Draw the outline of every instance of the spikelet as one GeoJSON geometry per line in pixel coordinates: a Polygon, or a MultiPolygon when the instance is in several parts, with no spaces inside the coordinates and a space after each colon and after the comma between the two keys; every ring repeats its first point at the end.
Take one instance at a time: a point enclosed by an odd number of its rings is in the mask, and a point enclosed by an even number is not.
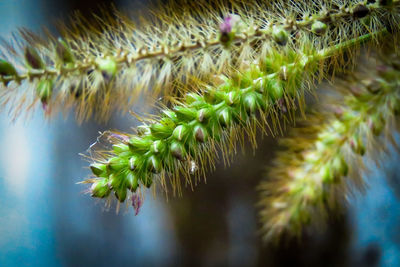
{"type": "Polygon", "coordinates": [[[218,75],[236,69],[240,70],[250,63],[264,59],[271,47],[286,46],[299,51],[305,42],[317,49],[324,49],[370,32],[381,30],[385,27],[396,31],[400,20],[398,0],[370,2],[362,1],[306,1],[302,3],[291,1],[256,1],[218,0],[211,3],[200,1],[169,2],[155,9],[151,16],[141,18],[138,26],[133,20],[117,11],[106,12],[93,23],[78,15],[74,16],[70,26],[61,26],[59,39],[46,31],[43,37],[22,29],[13,43],[3,42],[0,55],[3,63],[9,65],[13,70],[0,72],[0,82],[4,83],[0,89],[2,106],[9,108],[15,117],[23,111],[32,109],[37,101],[41,101],[48,115],[59,109],[64,110],[75,109],[79,120],[87,119],[93,114],[98,118],[106,119],[113,109],[127,111],[143,92],[145,96],[154,96],[162,92],[168,95],[178,90],[187,90],[195,86],[188,82],[209,80],[211,75],[218,75]],[[43,84],[50,88],[43,90],[43,84]]]}
{"type": "MultiPolygon", "coordinates": [[[[340,81],[336,81],[331,89],[320,96],[322,100],[318,108],[309,114],[306,120],[293,130],[290,136],[279,141],[285,149],[279,152],[271,165],[267,174],[267,179],[260,186],[261,195],[260,200],[261,210],[260,214],[265,240],[280,238],[282,234],[300,235],[305,225],[321,226],[327,213],[347,201],[350,194],[356,189],[362,189],[364,184],[362,176],[369,168],[364,164],[366,156],[372,160],[379,161],[379,154],[385,151],[386,146],[393,138],[394,123],[400,113],[400,54],[389,52],[385,55],[378,54],[374,59],[360,61],[360,70],[340,81]]],[[[393,51],[393,47],[386,48],[387,51],[393,51]]]]}
{"type": "Polygon", "coordinates": [[[305,92],[312,86],[321,65],[323,70],[325,58],[336,54],[346,48],[373,37],[369,34],[336,46],[317,51],[308,46],[302,47],[302,52],[295,50],[270,49],[270,54],[259,64],[250,65],[247,71],[234,73],[230,76],[220,75],[221,84],[206,84],[199,88],[197,92],[188,93],[181,99],[175,99],[173,108],[161,108],[161,115],[143,119],[143,125],[137,128],[137,134],[110,132],[105,135],[108,142],[112,144],[112,150],[100,149],[92,151],[88,158],[92,161],[91,167],[94,177],[82,182],[92,184],[90,192],[93,197],[104,198],[111,197],[112,191],[120,202],[124,202],[132,192],[144,187],[151,187],[154,182],[167,192],[171,186],[174,194],[180,194],[182,184],[193,186],[199,182],[209,168],[213,169],[218,150],[222,152],[222,159],[226,165],[236,151],[237,142],[243,145],[245,135],[256,148],[256,133],[258,129],[268,135],[268,128],[273,135],[283,130],[285,120],[292,120],[293,112],[296,102],[301,101],[305,92]]]}

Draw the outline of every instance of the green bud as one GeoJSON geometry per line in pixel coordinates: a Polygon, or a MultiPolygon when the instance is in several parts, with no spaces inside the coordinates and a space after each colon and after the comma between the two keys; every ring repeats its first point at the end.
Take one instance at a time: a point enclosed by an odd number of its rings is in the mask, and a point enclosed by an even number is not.
{"type": "Polygon", "coordinates": [[[118,171],[127,166],[128,163],[126,159],[123,159],[119,157],[114,157],[110,159],[109,158],[108,164],[109,168],[114,171],[118,171]]]}
{"type": "Polygon", "coordinates": [[[148,158],[147,167],[148,170],[154,173],[159,173],[161,170],[161,163],[159,159],[155,156],[153,155],[148,158]]]}
{"type": "Polygon", "coordinates": [[[280,81],[274,78],[270,79],[268,79],[266,83],[266,87],[268,94],[268,95],[271,99],[274,102],[279,99],[283,97],[283,88],[280,81]]]}
{"type": "Polygon", "coordinates": [[[115,144],[112,146],[115,153],[119,154],[125,152],[129,151],[129,146],[125,144],[119,143],[121,144],[115,144]]]}
{"type": "Polygon", "coordinates": [[[176,142],[172,142],[170,148],[171,153],[173,157],[177,158],[179,160],[183,161],[185,157],[185,151],[184,146],[180,143],[176,142]]]}
{"type": "Polygon", "coordinates": [[[255,113],[257,107],[256,100],[256,96],[253,94],[249,94],[244,97],[244,104],[245,108],[248,113],[255,113]]]}
{"type": "Polygon", "coordinates": [[[44,69],[45,67],[45,65],[43,61],[37,52],[33,47],[29,47],[29,46],[25,48],[24,57],[25,55],[25,60],[28,66],[34,69],[44,69]]]}
{"type": "Polygon", "coordinates": [[[138,186],[138,179],[137,175],[132,172],[129,172],[126,177],[126,182],[127,188],[133,192],[135,192],[138,186]]]}
{"type": "Polygon", "coordinates": [[[232,119],[230,110],[227,108],[224,109],[220,111],[218,116],[220,124],[225,127],[229,126],[231,123],[232,119]]]}
{"type": "Polygon", "coordinates": [[[138,137],[132,137],[129,141],[129,145],[132,150],[137,151],[145,151],[149,150],[151,145],[154,142],[151,140],[138,137]]]}
{"type": "Polygon", "coordinates": [[[383,117],[378,115],[372,115],[369,121],[369,126],[375,136],[379,136],[383,130],[385,125],[385,121],[383,117]]]}
{"type": "Polygon", "coordinates": [[[97,181],[93,183],[90,189],[91,195],[93,197],[103,198],[107,197],[110,193],[111,191],[108,185],[108,183],[107,179],[100,179],[102,180],[97,180],[97,181]]]}
{"type": "MultiPolygon", "coordinates": [[[[205,100],[209,103],[213,103],[221,101],[225,99],[225,95],[224,91],[225,91],[223,87],[224,87],[228,86],[224,84],[220,86],[218,90],[213,87],[209,86],[207,86],[203,93],[205,100]]],[[[230,85],[229,87],[231,87],[230,85]]]]}
{"type": "Polygon", "coordinates": [[[90,165],[90,168],[92,172],[95,176],[99,177],[105,174],[106,174],[107,170],[107,165],[99,163],[94,163],[90,165]]]}
{"type": "Polygon", "coordinates": [[[0,76],[16,76],[17,74],[17,72],[13,65],[8,62],[4,60],[0,59],[0,76]]]}
{"type": "Polygon", "coordinates": [[[172,123],[179,121],[177,119],[176,113],[170,110],[163,110],[163,112],[167,117],[167,118],[171,120],[172,123]]]}
{"type": "Polygon", "coordinates": [[[195,109],[186,107],[179,106],[175,106],[174,109],[175,112],[177,116],[178,120],[183,121],[181,120],[187,121],[191,120],[196,119],[197,115],[197,111],[195,109]]]}
{"type": "Polygon", "coordinates": [[[173,131],[173,127],[171,127],[167,125],[160,122],[159,123],[155,123],[150,125],[150,129],[151,133],[155,138],[159,138],[162,139],[167,138],[171,135],[173,131]]]}
{"type": "Polygon", "coordinates": [[[321,36],[325,34],[327,30],[328,26],[324,23],[320,21],[316,21],[312,24],[311,29],[311,31],[315,34],[319,36],[321,36]]]}
{"type": "MultiPolygon", "coordinates": [[[[263,64],[263,70],[268,74],[272,74],[276,72],[277,71],[276,67],[276,63],[277,63],[275,59],[272,55],[270,55],[266,58],[264,59],[263,64]]],[[[264,82],[265,84],[265,81],[264,82]]]]}
{"type": "Polygon", "coordinates": [[[121,203],[124,202],[127,196],[127,188],[125,187],[121,187],[117,189],[115,189],[115,195],[116,197],[121,203]]]}
{"type": "Polygon", "coordinates": [[[237,104],[239,101],[239,93],[236,91],[232,91],[230,92],[225,94],[225,102],[229,105],[237,104]]]}
{"type": "Polygon", "coordinates": [[[131,157],[130,158],[128,163],[129,165],[129,169],[133,171],[134,170],[136,169],[138,165],[139,159],[137,156],[133,156],[131,157]]]}
{"type": "Polygon", "coordinates": [[[322,180],[326,183],[332,183],[334,179],[334,176],[332,171],[331,168],[330,164],[326,164],[322,166],[320,170],[320,174],[322,178],[322,180]]]}
{"type": "Polygon", "coordinates": [[[350,146],[353,151],[354,152],[362,156],[365,154],[366,150],[366,149],[362,141],[360,136],[357,134],[356,134],[351,137],[349,142],[350,146]]]}
{"type": "Polygon", "coordinates": [[[188,127],[184,125],[179,125],[174,129],[173,134],[172,134],[174,138],[180,141],[184,140],[184,139],[187,135],[189,131],[188,127]]]}
{"type": "Polygon", "coordinates": [[[59,38],[56,47],[56,52],[57,56],[63,64],[73,63],[75,61],[74,56],[70,48],[66,42],[61,38],[59,38]]]}
{"type": "Polygon", "coordinates": [[[142,178],[142,182],[144,185],[145,186],[148,188],[150,188],[150,185],[151,187],[153,181],[152,178],[152,176],[151,178],[148,174],[143,180],[142,178]]]}
{"type": "Polygon", "coordinates": [[[196,102],[200,102],[202,101],[202,97],[199,94],[191,92],[192,93],[187,93],[185,96],[185,100],[186,100],[185,102],[190,105],[191,104],[196,102]]]}
{"type": "Polygon", "coordinates": [[[274,26],[272,33],[272,37],[275,42],[279,45],[284,46],[287,44],[289,38],[288,35],[287,31],[282,27],[274,26]]]}
{"type": "Polygon", "coordinates": [[[206,130],[203,126],[199,125],[194,127],[194,135],[196,140],[200,142],[205,142],[207,140],[208,134],[206,130]]]}
{"type": "Polygon", "coordinates": [[[204,109],[200,109],[197,114],[197,120],[200,122],[206,122],[211,116],[211,110],[207,108],[202,108],[204,109]]]}
{"type": "Polygon", "coordinates": [[[347,176],[348,172],[348,166],[346,162],[343,157],[344,156],[338,155],[332,161],[332,168],[335,173],[335,175],[337,178],[341,176],[347,176]]]}
{"type": "Polygon", "coordinates": [[[258,78],[260,79],[255,79],[253,82],[253,87],[256,92],[263,94],[265,89],[264,86],[265,88],[265,78],[258,78]]]}
{"type": "Polygon", "coordinates": [[[37,88],[36,87],[37,94],[43,103],[47,103],[50,99],[52,94],[53,87],[53,83],[52,80],[48,80],[47,79],[39,81],[37,88]]]}
{"type": "Polygon", "coordinates": [[[123,183],[123,180],[120,175],[114,173],[110,175],[108,181],[108,186],[113,189],[115,190],[119,188],[120,188],[123,183]]]}
{"type": "Polygon", "coordinates": [[[150,151],[153,153],[158,154],[156,153],[161,153],[163,152],[165,148],[165,144],[164,141],[159,140],[155,140],[157,141],[154,141],[150,148],[150,151]]]}
{"type": "Polygon", "coordinates": [[[99,57],[96,61],[97,66],[100,71],[102,71],[103,75],[111,77],[113,77],[116,75],[118,68],[117,62],[113,59],[109,58],[104,59],[100,58],[99,57]]]}

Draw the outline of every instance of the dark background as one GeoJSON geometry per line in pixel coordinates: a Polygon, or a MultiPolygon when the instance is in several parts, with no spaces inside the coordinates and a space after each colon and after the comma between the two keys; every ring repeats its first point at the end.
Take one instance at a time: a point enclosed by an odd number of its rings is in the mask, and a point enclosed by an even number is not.
{"type": "MultiPolygon", "coordinates": [[[[148,194],[141,212],[136,217],[129,207],[116,215],[114,210],[104,211],[102,202],[97,202],[82,193],[86,187],[75,184],[88,174],[85,163],[78,154],[85,151],[96,139],[98,132],[113,128],[127,130],[136,123],[130,116],[115,115],[107,125],[88,122],[78,125],[72,115],[65,117],[59,115],[49,123],[43,119],[42,111],[38,109],[31,119],[20,119],[13,123],[4,111],[0,117],[0,266],[235,266],[400,266],[400,222],[398,156],[394,152],[384,158],[383,164],[379,169],[373,165],[371,174],[367,178],[370,187],[365,194],[353,196],[343,214],[330,219],[325,230],[318,231],[308,230],[301,240],[292,240],[278,246],[263,244],[260,237],[256,205],[257,199],[256,186],[263,177],[265,169],[276,148],[276,141],[269,138],[260,139],[260,148],[254,153],[249,149],[243,154],[238,154],[230,167],[219,166],[216,171],[208,175],[207,184],[201,183],[195,190],[185,189],[182,198],[170,198],[168,203],[160,193],[156,198],[148,194]]],[[[43,24],[51,27],[52,20],[66,18],[76,9],[88,15],[100,5],[107,6],[111,1],[11,0],[0,0],[0,35],[6,39],[21,25],[37,32],[43,24]]],[[[127,1],[114,4],[126,10],[143,8],[147,1],[127,1]]]]}

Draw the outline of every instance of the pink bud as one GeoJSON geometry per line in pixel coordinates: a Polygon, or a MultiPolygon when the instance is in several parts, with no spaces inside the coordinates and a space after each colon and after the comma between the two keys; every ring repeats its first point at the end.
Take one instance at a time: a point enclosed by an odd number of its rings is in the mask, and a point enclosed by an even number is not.
{"type": "Polygon", "coordinates": [[[227,34],[231,33],[233,28],[235,25],[239,20],[240,19],[236,16],[228,15],[220,25],[220,29],[221,33],[226,34],[227,34]]]}
{"type": "Polygon", "coordinates": [[[132,206],[135,212],[135,216],[137,216],[140,211],[141,205],[142,207],[143,202],[140,196],[138,195],[140,194],[133,194],[131,198],[132,202],[132,206]]]}

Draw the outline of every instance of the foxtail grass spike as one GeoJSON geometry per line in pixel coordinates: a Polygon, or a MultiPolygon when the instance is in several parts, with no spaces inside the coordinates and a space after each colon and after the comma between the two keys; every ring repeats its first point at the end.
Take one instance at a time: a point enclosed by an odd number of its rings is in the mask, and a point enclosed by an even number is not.
{"type": "Polygon", "coordinates": [[[94,114],[97,118],[106,119],[112,110],[127,111],[142,92],[147,96],[155,96],[161,93],[174,94],[176,90],[187,91],[201,83],[192,84],[194,80],[208,81],[211,75],[227,74],[233,69],[244,70],[249,63],[261,61],[266,56],[271,48],[300,50],[305,43],[317,49],[322,49],[336,45],[364,34],[381,30],[387,27],[396,32],[400,19],[399,0],[387,1],[357,1],[327,0],[297,2],[293,1],[247,1],[233,0],[201,1],[170,1],[154,10],[152,15],[142,18],[140,24],[136,25],[128,16],[116,11],[112,12],[105,12],[93,22],[87,20],[80,15],[75,15],[68,26],[61,26],[57,37],[50,34],[39,36],[27,30],[21,30],[16,42],[4,43],[0,48],[0,57],[3,61],[0,65],[1,105],[10,108],[15,117],[26,109],[31,109],[33,104],[42,97],[34,92],[41,80],[53,81],[53,90],[47,104],[52,107],[51,111],[75,109],[79,120],[87,119],[94,114]],[[4,62],[8,62],[8,71],[4,71],[4,62]],[[15,106],[9,103],[20,103],[15,106]]]}
{"type": "MultiPolygon", "coordinates": [[[[343,51],[342,47],[336,46],[334,48],[317,51],[305,46],[300,54],[297,50],[288,50],[284,53],[279,49],[271,50],[269,55],[259,64],[250,66],[248,71],[220,77],[221,84],[206,84],[197,92],[187,93],[184,98],[175,100],[175,106],[171,108],[163,108],[158,118],[153,117],[147,120],[137,130],[137,134],[106,133],[107,140],[112,144],[112,151],[97,150],[91,152],[90,160],[95,160],[91,168],[95,177],[87,180],[82,183],[101,183],[105,189],[109,187],[121,203],[125,200],[126,192],[130,191],[134,192],[141,187],[151,187],[154,181],[167,191],[171,185],[174,194],[180,194],[181,180],[190,185],[194,185],[191,176],[193,168],[198,170],[194,172],[195,184],[205,175],[206,168],[213,168],[216,152],[221,149],[224,162],[228,163],[230,158],[236,149],[236,141],[241,141],[246,133],[254,147],[256,130],[261,129],[265,134],[268,126],[274,135],[283,127],[281,110],[283,105],[287,114],[292,114],[295,106],[295,102],[303,97],[305,92],[315,79],[319,68],[326,58],[336,54],[333,50],[343,51]],[[131,187],[131,176],[135,181],[135,187],[131,187]],[[186,179],[181,179],[181,175],[186,179]]],[[[348,49],[350,44],[357,45],[357,40],[343,44],[348,49]]],[[[367,37],[362,35],[359,40],[365,41],[367,37]]],[[[369,38],[375,35],[368,34],[369,38]]]]}
{"type": "Polygon", "coordinates": [[[286,148],[279,152],[271,165],[267,174],[267,178],[260,186],[261,195],[260,202],[264,238],[268,240],[277,239],[283,235],[300,235],[304,227],[310,224],[321,226],[328,212],[345,203],[354,190],[363,188],[364,181],[362,177],[364,173],[368,168],[364,162],[366,157],[379,162],[379,153],[384,151],[388,141],[393,139],[394,122],[398,119],[400,108],[400,65],[395,64],[399,61],[400,55],[393,52],[393,48],[385,48],[385,55],[378,54],[373,58],[368,60],[364,58],[357,72],[340,81],[336,81],[330,91],[320,94],[321,101],[318,108],[307,115],[307,120],[301,122],[299,126],[293,129],[290,137],[284,138],[279,142],[286,148]]]}

